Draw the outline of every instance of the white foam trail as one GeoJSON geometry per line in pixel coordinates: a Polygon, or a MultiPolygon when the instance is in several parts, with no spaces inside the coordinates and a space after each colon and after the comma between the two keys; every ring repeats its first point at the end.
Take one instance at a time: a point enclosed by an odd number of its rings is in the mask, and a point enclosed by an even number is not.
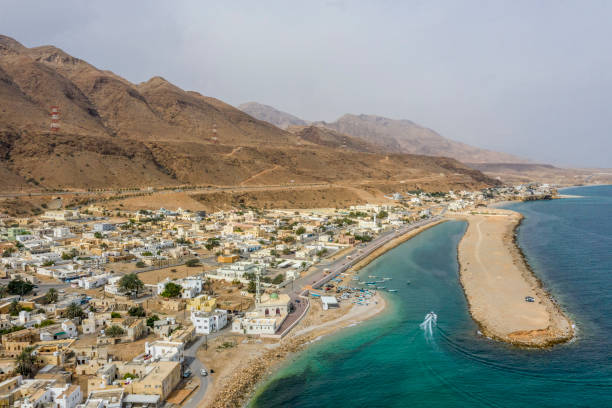
{"type": "Polygon", "coordinates": [[[432,311],[426,315],[424,321],[420,324],[420,328],[424,331],[425,337],[428,341],[429,340],[433,339],[433,328],[436,326],[437,322],[437,315],[432,311]]]}

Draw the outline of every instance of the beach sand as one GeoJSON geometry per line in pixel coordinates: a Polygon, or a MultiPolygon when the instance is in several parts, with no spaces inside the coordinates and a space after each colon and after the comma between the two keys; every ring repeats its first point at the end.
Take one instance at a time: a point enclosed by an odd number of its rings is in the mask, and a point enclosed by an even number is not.
{"type": "Polygon", "coordinates": [[[204,365],[215,372],[205,396],[198,406],[219,408],[224,407],[238,407],[244,405],[259,383],[268,378],[279,365],[291,354],[299,351],[309,344],[342,328],[357,324],[374,316],[383,311],[385,307],[385,300],[378,293],[366,307],[347,303],[342,304],[340,309],[323,311],[319,301],[313,299],[309,312],[290,334],[279,342],[270,340],[250,338],[245,342],[246,336],[235,336],[235,346],[226,349],[217,347],[229,340],[229,336],[224,336],[209,344],[208,350],[200,349],[197,356],[204,365]]]}
{"type": "Polygon", "coordinates": [[[468,220],[468,228],[458,247],[458,255],[460,267],[460,280],[468,301],[471,315],[478,324],[483,335],[520,346],[533,347],[545,347],[571,339],[574,334],[572,323],[544,289],[538,279],[530,269],[515,241],[515,230],[523,218],[521,214],[507,210],[488,208],[456,216],[468,220]],[[526,295],[534,298],[534,302],[525,301],[526,295]]]}

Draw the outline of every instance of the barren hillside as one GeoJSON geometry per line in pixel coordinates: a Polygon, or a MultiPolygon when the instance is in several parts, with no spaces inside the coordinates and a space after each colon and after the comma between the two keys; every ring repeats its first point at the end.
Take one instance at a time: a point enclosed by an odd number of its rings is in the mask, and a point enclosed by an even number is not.
{"type": "Polygon", "coordinates": [[[5,190],[75,188],[81,189],[180,185],[189,184],[221,186],[237,186],[315,183],[341,183],[345,185],[364,183],[407,183],[433,177],[447,183],[477,188],[497,182],[453,159],[404,154],[383,154],[379,148],[371,143],[327,129],[309,127],[289,132],[253,117],[217,99],[181,89],[158,76],[136,85],[108,71],[101,70],[52,46],[26,48],[11,38],[0,36],[0,187],[5,190]],[[59,106],[61,115],[59,132],[50,132],[50,106],[59,106]]]}

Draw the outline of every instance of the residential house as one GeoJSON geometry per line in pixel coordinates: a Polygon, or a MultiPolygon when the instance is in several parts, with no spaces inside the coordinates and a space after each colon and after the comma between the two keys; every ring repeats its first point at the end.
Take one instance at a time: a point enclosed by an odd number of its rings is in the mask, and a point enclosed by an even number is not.
{"type": "Polygon", "coordinates": [[[228,315],[226,310],[221,309],[217,309],[213,312],[208,312],[193,310],[191,312],[191,320],[195,328],[195,332],[199,334],[208,334],[219,331],[227,325],[228,315]]]}

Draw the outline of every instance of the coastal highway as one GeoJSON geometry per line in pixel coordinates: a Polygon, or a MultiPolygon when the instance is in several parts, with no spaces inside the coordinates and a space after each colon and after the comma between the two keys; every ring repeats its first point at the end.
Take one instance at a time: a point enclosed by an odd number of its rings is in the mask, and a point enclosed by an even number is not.
{"type": "Polygon", "coordinates": [[[287,284],[281,292],[289,294],[293,300],[302,292],[304,287],[308,285],[315,287],[320,286],[347,270],[379,248],[396,238],[416,229],[441,220],[442,216],[436,216],[403,226],[396,230],[392,230],[388,231],[366,244],[357,246],[345,256],[333,261],[322,262],[314,268],[312,272],[287,284]],[[325,269],[329,269],[329,274],[325,274],[325,269]],[[348,260],[346,256],[351,256],[352,259],[348,260]]]}

